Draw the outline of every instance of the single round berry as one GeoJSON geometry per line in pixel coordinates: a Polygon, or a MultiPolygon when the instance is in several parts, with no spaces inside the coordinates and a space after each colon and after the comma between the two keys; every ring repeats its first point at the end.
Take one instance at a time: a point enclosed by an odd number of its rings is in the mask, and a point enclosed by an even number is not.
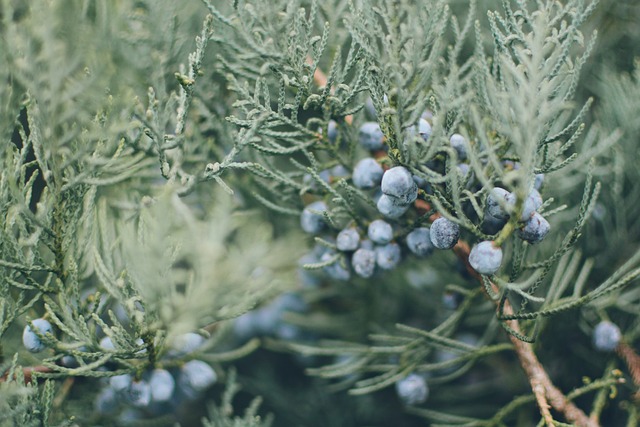
{"type": "MultiPolygon", "coordinates": [[[[329,265],[324,267],[323,269],[328,276],[333,279],[341,281],[348,281],[350,278],[350,273],[349,269],[344,267],[341,258],[329,265]]],[[[321,257],[321,262],[325,262],[334,257],[336,253],[328,252],[321,257]]]]}
{"type": "Polygon", "coordinates": [[[461,163],[457,165],[457,168],[461,176],[466,179],[468,176],[470,172],[470,167],[468,164],[464,163],[461,163]]]}
{"type": "Polygon", "coordinates": [[[418,132],[423,140],[426,141],[428,140],[432,133],[432,128],[430,124],[424,118],[420,118],[418,124],[418,132]]]}
{"type": "Polygon", "coordinates": [[[495,247],[493,241],[483,241],[473,247],[469,255],[469,264],[479,273],[485,275],[490,275],[495,273],[500,267],[503,255],[500,247],[495,247]]]}
{"type": "MultiPolygon", "coordinates": [[[[34,353],[40,352],[45,349],[46,345],[42,342],[36,333],[32,330],[31,325],[27,324],[24,329],[22,337],[23,344],[28,351],[34,353]]],[[[31,323],[38,332],[43,335],[47,333],[52,333],[52,325],[45,319],[40,318],[32,321],[31,323]]]]}
{"type": "Polygon", "coordinates": [[[550,224],[544,217],[537,212],[534,212],[528,221],[524,225],[523,227],[517,230],[517,233],[520,238],[532,244],[540,243],[550,231],[550,224]]]}
{"type": "Polygon", "coordinates": [[[397,199],[397,204],[406,205],[414,202],[417,198],[418,188],[411,173],[407,169],[402,166],[396,166],[386,171],[382,178],[381,185],[381,189],[384,194],[397,199]]]}
{"type": "Polygon", "coordinates": [[[425,378],[417,374],[413,373],[396,382],[396,391],[401,401],[406,405],[415,405],[423,403],[427,400],[429,390],[425,378]]]}
{"type": "Polygon", "coordinates": [[[352,177],[353,183],[357,188],[364,189],[372,188],[380,185],[384,171],[378,162],[372,158],[364,158],[355,165],[352,177]]]}
{"type": "Polygon", "coordinates": [[[368,228],[368,235],[369,239],[375,243],[384,245],[390,242],[393,238],[393,230],[390,224],[383,220],[378,219],[371,222],[368,228]]]}
{"type": "Polygon", "coordinates": [[[411,231],[406,237],[406,242],[407,246],[411,252],[420,257],[428,256],[433,250],[433,244],[430,237],[430,229],[425,227],[420,227],[411,231]]]}
{"type": "Polygon", "coordinates": [[[336,246],[338,250],[343,251],[353,251],[357,249],[360,241],[360,237],[358,231],[354,228],[349,228],[341,230],[338,234],[336,240],[336,246]]]}
{"type": "Polygon", "coordinates": [[[375,151],[384,149],[384,135],[379,126],[377,122],[366,122],[360,127],[359,132],[359,142],[361,146],[368,150],[375,151]]]}
{"type": "Polygon", "coordinates": [[[460,236],[460,229],[459,225],[443,217],[440,217],[433,222],[430,228],[430,239],[434,246],[439,249],[452,249],[456,244],[460,236]]]}
{"type": "Polygon", "coordinates": [[[534,207],[534,210],[537,210],[542,206],[543,202],[542,196],[540,194],[538,190],[534,188],[535,189],[532,189],[528,196],[528,200],[531,202],[534,207]]]}
{"type": "Polygon", "coordinates": [[[318,234],[323,230],[326,224],[322,212],[327,211],[327,205],[321,201],[316,201],[305,207],[301,215],[300,221],[301,227],[304,231],[310,234],[318,234]]]}
{"type": "Polygon", "coordinates": [[[148,406],[151,401],[151,397],[152,393],[149,383],[143,380],[131,382],[130,387],[125,391],[124,396],[125,401],[132,406],[141,408],[148,406]]]}
{"type": "Polygon", "coordinates": [[[170,346],[170,349],[167,356],[174,357],[181,357],[191,353],[195,351],[204,343],[205,339],[203,336],[193,332],[189,332],[177,336],[174,338],[170,346]]]}
{"type": "Polygon", "coordinates": [[[189,398],[195,398],[201,393],[214,384],[217,380],[217,376],[214,370],[205,362],[198,360],[191,360],[183,365],[180,371],[178,382],[178,384],[182,392],[189,398]]]}
{"type": "MultiPolygon", "coordinates": [[[[523,203],[521,216],[520,217],[520,222],[524,222],[528,221],[536,210],[536,205],[540,202],[538,206],[542,204],[542,201],[541,197],[538,199],[535,194],[530,193],[523,203]]],[[[516,204],[517,200],[517,197],[515,193],[509,193],[505,199],[507,203],[509,209],[512,213],[515,209],[516,204]]],[[[539,197],[539,194],[536,190],[532,190],[535,191],[539,197]]]]}
{"type": "Polygon", "coordinates": [[[119,393],[123,393],[130,388],[131,384],[132,384],[133,378],[130,374],[123,374],[115,376],[109,378],[109,386],[114,390],[119,393]]]}
{"type": "Polygon", "coordinates": [[[540,190],[541,187],[544,181],[545,175],[542,173],[540,173],[535,175],[534,184],[534,189],[539,190],[540,190]]]}
{"type": "Polygon", "coordinates": [[[456,152],[459,160],[465,160],[467,156],[466,151],[466,142],[465,138],[461,135],[455,132],[450,138],[450,145],[456,152]]]}
{"type": "Polygon", "coordinates": [[[487,215],[498,220],[507,220],[509,217],[509,213],[504,209],[500,203],[500,200],[506,207],[507,203],[507,197],[511,194],[506,190],[500,187],[496,187],[491,190],[487,199],[485,211],[485,216],[487,215]]]}
{"type": "Polygon", "coordinates": [[[622,337],[619,327],[610,321],[601,321],[595,328],[593,332],[593,344],[597,350],[605,352],[610,352],[614,351],[620,342],[622,337]]]}
{"type": "Polygon", "coordinates": [[[378,246],[375,248],[376,258],[376,262],[379,267],[385,270],[389,270],[393,269],[397,266],[401,259],[401,253],[400,246],[395,243],[390,243],[383,246],[378,246]]]}
{"type": "Polygon", "coordinates": [[[155,402],[166,402],[170,400],[173,394],[175,387],[175,381],[170,372],[164,369],[154,369],[151,373],[148,381],[151,391],[151,399],[155,402]]]}
{"type": "Polygon", "coordinates": [[[406,213],[410,206],[409,204],[403,205],[397,204],[397,199],[386,194],[382,194],[378,200],[376,205],[379,212],[386,217],[390,219],[397,219],[406,213]]]}
{"type": "Polygon", "coordinates": [[[370,249],[360,248],[354,252],[351,259],[351,263],[354,270],[357,275],[364,278],[368,278],[372,276],[375,270],[376,260],[376,253],[370,249]]]}
{"type": "Polygon", "coordinates": [[[100,414],[107,415],[111,415],[115,413],[118,409],[119,405],[119,401],[117,393],[112,387],[107,387],[102,389],[96,397],[94,405],[95,410],[100,414]]]}
{"type": "Polygon", "coordinates": [[[463,297],[460,293],[451,291],[447,291],[442,295],[442,300],[443,306],[447,309],[452,310],[456,310],[462,301],[463,297]]]}

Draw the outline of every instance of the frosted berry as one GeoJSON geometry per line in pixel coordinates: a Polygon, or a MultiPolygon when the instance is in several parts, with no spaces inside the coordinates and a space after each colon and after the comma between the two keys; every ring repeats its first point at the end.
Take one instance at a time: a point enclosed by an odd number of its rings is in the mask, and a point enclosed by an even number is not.
{"type": "Polygon", "coordinates": [[[316,201],[305,207],[301,215],[300,221],[301,227],[304,231],[310,234],[317,234],[321,232],[326,225],[322,213],[327,210],[327,205],[321,201],[316,201]]]}
{"type": "Polygon", "coordinates": [[[376,205],[379,212],[386,217],[390,219],[397,219],[401,217],[409,209],[410,205],[398,205],[396,199],[392,197],[385,194],[382,194],[378,200],[376,205]]]}
{"type": "Polygon", "coordinates": [[[543,173],[540,173],[535,175],[534,184],[534,189],[539,190],[540,190],[541,187],[544,181],[544,177],[545,177],[543,173]]]}
{"type": "MultiPolygon", "coordinates": [[[[41,351],[45,349],[45,345],[36,334],[28,323],[24,329],[22,337],[23,343],[26,349],[30,352],[36,353],[41,351]]],[[[37,329],[40,334],[52,333],[52,325],[45,319],[40,318],[32,321],[31,323],[35,329],[37,329]]]]}
{"type": "Polygon", "coordinates": [[[390,242],[393,238],[393,230],[390,224],[383,220],[378,219],[371,222],[368,228],[368,235],[369,239],[375,243],[380,244],[386,244],[390,242]]]}
{"type": "Polygon", "coordinates": [[[168,354],[171,357],[181,357],[185,355],[189,354],[195,351],[205,342],[205,338],[197,333],[190,332],[176,336],[171,344],[168,354]]]}
{"type": "Polygon", "coordinates": [[[541,242],[546,236],[550,230],[550,224],[543,216],[536,212],[534,212],[528,221],[524,225],[523,227],[517,230],[517,233],[520,238],[532,244],[541,242]]]}
{"type": "Polygon", "coordinates": [[[543,201],[542,197],[536,188],[532,189],[528,196],[528,200],[533,204],[534,208],[534,210],[538,210],[542,205],[543,201]]]}
{"type": "Polygon", "coordinates": [[[373,151],[382,150],[384,147],[383,139],[384,135],[379,126],[377,122],[366,122],[360,127],[359,132],[359,142],[365,149],[373,151]]]}
{"type": "Polygon", "coordinates": [[[466,151],[466,143],[465,138],[461,135],[455,132],[450,138],[450,145],[456,152],[459,160],[465,160],[467,156],[466,151]]]}
{"type": "Polygon", "coordinates": [[[440,217],[433,222],[430,228],[430,239],[434,246],[439,249],[452,249],[456,244],[460,236],[460,229],[459,225],[443,217],[440,217]]]}
{"type": "Polygon", "coordinates": [[[352,251],[357,249],[360,241],[360,237],[358,231],[354,228],[349,228],[341,230],[338,234],[336,240],[336,245],[339,251],[352,251]]]}
{"type": "Polygon", "coordinates": [[[385,270],[389,270],[393,269],[397,266],[401,259],[401,255],[400,246],[395,243],[390,243],[383,246],[379,246],[375,248],[376,258],[376,262],[379,267],[385,270]]]}
{"type": "Polygon", "coordinates": [[[407,246],[411,252],[420,257],[428,256],[433,250],[433,244],[430,237],[430,229],[425,227],[420,227],[411,231],[406,237],[406,242],[407,246]]]}
{"type": "Polygon", "coordinates": [[[506,190],[499,187],[494,187],[490,192],[486,203],[485,214],[494,218],[498,220],[508,220],[509,214],[501,205],[499,201],[501,200],[506,206],[507,202],[507,198],[510,193],[506,190]]]}
{"type": "Polygon", "coordinates": [[[124,396],[124,400],[129,404],[135,407],[139,407],[139,408],[148,406],[151,401],[151,396],[152,392],[149,383],[143,380],[131,382],[130,387],[125,391],[124,396]]]}
{"type": "Polygon", "coordinates": [[[412,175],[407,169],[402,166],[398,166],[390,169],[385,172],[382,178],[381,185],[381,189],[383,193],[395,199],[394,202],[401,205],[406,205],[415,201],[417,197],[418,189],[412,175]]]}
{"type": "Polygon", "coordinates": [[[178,384],[182,392],[189,398],[196,398],[201,393],[214,384],[217,380],[217,376],[214,370],[205,362],[197,360],[191,360],[183,365],[180,371],[178,382],[178,384]]]}
{"type": "Polygon", "coordinates": [[[473,247],[469,256],[469,263],[478,273],[486,275],[494,274],[500,267],[503,255],[500,247],[495,247],[493,241],[483,241],[473,247]]]}
{"type": "Polygon", "coordinates": [[[375,270],[376,262],[376,253],[370,249],[360,248],[352,254],[351,263],[354,270],[357,275],[364,278],[368,278],[372,276],[375,270]]]}
{"type": "MultiPolygon", "coordinates": [[[[333,279],[343,281],[348,281],[350,278],[350,271],[342,265],[341,259],[339,259],[331,264],[323,268],[326,274],[333,279]]],[[[321,261],[323,262],[327,261],[335,256],[336,253],[328,252],[321,257],[321,261]]]]}
{"type": "Polygon", "coordinates": [[[173,394],[175,387],[175,381],[172,375],[166,369],[154,369],[151,373],[148,381],[151,391],[151,399],[155,402],[166,402],[170,400],[173,394]]]}
{"type": "Polygon", "coordinates": [[[593,332],[593,343],[595,348],[600,351],[607,352],[613,352],[620,342],[622,335],[618,326],[609,321],[601,321],[595,328],[593,332]]]}
{"type": "Polygon", "coordinates": [[[432,133],[432,129],[430,124],[424,118],[420,118],[418,124],[418,132],[423,140],[426,141],[428,140],[432,133]]]}
{"type": "Polygon", "coordinates": [[[372,158],[364,158],[355,165],[352,177],[353,183],[357,188],[364,189],[372,188],[380,185],[384,171],[378,162],[372,158]]]}
{"type": "MultiPolygon", "coordinates": [[[[529,220],[536,209],[538,207],[543,203],[541,197],[537,198],[535,193],[531,192],[528,196],[523,202],[522,211],[519,221],[524,222],[529,220]]],[[[516,205],[517,197],[515,193],[509,193],[505,199],[508,205],[508,208],[512,211],[514,210],[516,205]]],[[[537,190],[532,190],[535,191],[537,194],[537,190]]]]}
{"type": "Polygon", "coordinates": [[[94,405],[95,410],[100,414],[106,415],[110,415],[114,414],[117,410],[119,406],[119,402],[117,394],[115,390],[109,387],[107,387],[102,389],[96,397],[94,405]]]}
{"type": "Polygon", "coordinates": [[[429,390],[426,381],[423,376],[413,373],[396,382],[396,392],[401,401],[406,405],[415,405],[423,403],[427,400],[429,390]]]}
{"type": "Polygon", "coordinates": [[[115,376],[109,378],[109,386],[114,390],[119,393],[124,393],[128,389],[129,389],[132,383],[133,379],[132,375],[126,374],[123,374],[115,376]]]}

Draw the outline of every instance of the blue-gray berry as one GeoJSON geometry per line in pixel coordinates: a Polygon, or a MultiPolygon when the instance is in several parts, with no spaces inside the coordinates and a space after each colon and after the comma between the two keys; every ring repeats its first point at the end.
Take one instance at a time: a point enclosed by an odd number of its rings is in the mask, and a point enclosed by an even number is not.
{"type": "Polygon", "coordinates": [[[544,181],[545,176],[544,175],[543,173],[540,173],[535,175],[534,184],[534,189],[539,190],[540,190],[541,187],[544,181]]]}
{"type": "Polygon", "coordinates": [[[393,238],[393,230],[391,225],[385,221],[379,219],[371,222],[368,228],[368,235],[369,239],[375,243],[383,245],[389,243],[393,238]]]}
{"type": "Polygon", "coordinates": [[[459,160],[465,160],[467,156],[466,151],[466,143],[465,138],[461,135],[455,132],[450,138],[450,145],[456,152],[459,160]]]}
{"type": "Polygon", "coordinates": [[[406,237],[406,242],[407,246],[411,252],[420,257],[428,256],[433,250],[433,244],[430,237],[430,229],[425,227],[420,227],[411,231],[406,237]]]}
{"type": "Polygon", "coordinates": [[[117,393],[113,388],[109,387],[104,387],[96,397],[94,405],[95,410],[100,414],[107,415],[111,415],[115,413],[118,409],[119,405],[119,401],[117,393]]]}
{"type": "Polygon", "coordinates": [[[522,239],[532,244],[540,243],[546,236],[550,230],[550,224],[542,215],[537,212],[534,212],[527,222],[519,229],[517,231],[517,235],[522,239]]]}
{"type": "Polygon", "coordinates": [[[355,165],[352,178],[354,184],[357,188],[364,189],[372,188],[380,185],[384,171],[378,162],[373,158],[364,158],[355,165]]]}
{"type": "Polygon", "coordinates": [[[606,352],[610,352],[614,351],[620,342],[622,337],[619,327],[610,321],[601,321],[595,328],[593,332],[593,343],[595,348],[600,351],[606,352]]]}
{"type": "Polygon", "coordinates": [[[414,202],[417,198],[418,188],[411,173],[407,169],[402,166],[396,166],[386,171],[383,175],[381,183],[381,189],[383,193],[397,200],[397,204],[406,205],[414,202]]]}
{"type": "Polygon", "coordinates": [[[410,208],[410,204],[402,205],[397,204],[397,199],[386,194],[382,194],[378,200],[376,205],[379,212],[386,217],[390,219],[397,219],[401,217],[410,208]]]}
{"type": "Polygon", "coordinates": [[[420,118],[418,124],[418,132],[423,140],[426,141],[428,140],[432,133],[432,128],[430,124],[424,118],[420,118]]]}
{"type": "Polygon", "coordinates": [[[168,353],[168,357],[181,357],[185,355],[189,354],[195,351],[204,343],[205,339],[203,336],[193,332],[189,332],[176,336],[170,346],[170,349],[168,353]]]}
{"type": "Polygon", "coordinates": [[[129,374],[123,374],[115,376],[109,378],[109,387],[119,393],[124,393],[128,389],[129,389],[133,381],[133,377],[129,374]]]}
{"type": "Polygon", "coordinates": [[[413,373],[396,382],[396,391],[401,401],[406,405],[415,405],[423,403],[428,399],[429,390],[425,378],[417,374],[413,373]]]}
{"type": "MultiPolygon", "coordinates": [[[[23,343],[26,349],[30,352],[36,353],[41,351],[45,349],[45,345],[36,334],[28,323],[24,329],[22,337],[23,343]]],[[[41,334],[52,333],[52,325],[45,319],[40,318],[32,321],[31,323],[36,330],[41,334]]]]}
{"type": "Polygon", "coordinates": [[[138,381],[133,381],[125,392],[123,398],[126,402],[132,406],[141,408],[148,406],[151,401],[151,397],[152,393],[149,383],[144,380],[140,380],[138,381]]]}
{"type": "Polygon", "coordinates": [[[322,212],[327,211],[327,205],[322,201],[316,201],[305,207],[301,215],[300,220],[301,228],[306,232],[310,234],[318,234],[325,228],[326,224],[322,212]]]}
{"type": "Polygon", "coordinates": [[[397,266],[401,259],[401,253],[400,246],[395,243],[390,243],[383,246],[378,246],[375,248],[376,258],[376,262],[379,267],[385,270],[389,270],[393,269],[397,266]]]}
{"type": "Polygon", "coordinates": [[[217,381],[217,376],[214,370],[205,362],[198,360],[191,360],[183,365],[180,371],[178,382],[178,385],[183,393],[189,398],[195,398],[211,386],[217,381]]]}
{"type": "Polygon", "coordinates": [[[377,122],[366,122],[359,128],[359,142],[361,146],[368,150],[375,151],[384,149],[384,143],[383,141],[384,135],[379,126],[377,122]]]}
{"type": "MultiPolygon", "coordinates": [[[[348,281],[350,278],[350,269],[343,267],[342,259],[339,259],[329,265],[324,267],[323,269],[327,275],[333,279],[341,281],[348,281]]],[[[322,262],[328,261],[335,256],[335,253],[327,252],[321,258],[322,262]]]]}
{"type": "Polygon", "coordinates": [[[505,208],[501,205],[500,200],[506,208],[507,204],[507,198],[510,194],[509,191],[499,187],[494,187],[490,192],[487,198],[485,210],[485,215],[488,215],[498,220],[508,220],[509,214],[505,208]]]}
{"type": "Polygon", "coordinates": [[[375,270],[376,260],[376,253],[370,249],[360,248],[352,254],[351,263],[354,270],[357,275],[364,278],[368,278],[372,276],[375,270]]]}
{"type": "MultiPolygon", "coordinates": [[[[535,211],[537,206],[541,205],[542,200],[541,197],[537,198],[535,194],[539,195],[536,190],[532,190],[532,191],[524,201],[522,206],[522,210],[519,222],[525,222],[529,220],[535,211]],[[540,202],[538,205],[538,201],[540,202]]],[[[509,193],[505,199],[507,203],[509,209],[512,213],[515,208],[517,200],[517,197],[515,193],[509,193]]]]}
{"type": "Polygon", "coordinates": [[[170,372],[164,369],[154,369],[151,373],[148,382],[151,389],[151,399],[155,402],[167,402],[172,398],[175,387],[175,381],[170,372]]]}
{"type": "Polygon", "coordinates": [[[339,232],[336,238],[336,246],[338,250],[343,251],[353,251],[357,249],[359,245],[360,239],[359,232],[354,228],[350,227],[344,229],[339,232]]]}
{"type": "Polygon", "coordinates": [[[486,275],[494,274],[500,267],[503,255],[500,247],[495,247],[493,241],[482,241],[471,249],[469,256],[469,263],[478,273],[486,275]]]}
{"type": "Polygon", "coordinates": [[[441,249],[452,249],[456,244],[460,236],[460,229],[459,225],[443,217],[440,217],[433,222],[429,232],[431,241],[436,248],[441,249]]]}

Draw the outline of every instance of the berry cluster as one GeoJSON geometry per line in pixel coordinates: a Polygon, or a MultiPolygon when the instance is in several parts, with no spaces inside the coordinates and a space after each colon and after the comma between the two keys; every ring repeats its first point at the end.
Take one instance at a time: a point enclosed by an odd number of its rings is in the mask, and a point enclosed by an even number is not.
{"type": "Polygon", "coordinates": [[[180,367],[166,369],[160,368],[148,369],[140,375],[124,374],[108,377],[103,383],[103,388],[97,396],[95,402],[95,410],[102,415],[117,415],[120,422],[125,423],[136,420],[156,417],[176,412],[184,403],[198,399],[203,393],[217,381],[217,373],[204,361],[194,359],[183,363],[171,363],[180,358],[188,357],[204,344],[204,338],[200,335],[193,332],[176,337],[162,362],[171,366],[176,365],[180,367]]]}
{"type": "MultiPolygon", "coordinates": [[[[411,208],[417,200],[421,188],[427,188],[426,182],[421,177],[414,175],[404,166],[387,167],[385,136],[376,122],[366,122],[358,129],[359,147],[369,152],[370,156],[362,158],[356,163],[350,176],[351,181],[356,188],[370,194],[381,217],[374,218],[366,225],[349,224],[334,235],[329,229],[326,219],[329,207],[322,199],[309,203],[304,209],[300,217],[301,228],[308,233],[320,237],[330,245],[319,246],[303,258],[305,265],[322,265],[322,271],[332,279],[346,281],[352,277],[352,273],[363,278],[370,278],[378,271],[393,270],[402,259],[403,246],[418,257],[426,257],[435,249],[452,249],[460,238],[460,226],[449,218],[438,218],[430,226],[417,226],[406,235],[402,235],[401,219],[411,208]]],[[[409,129],[410,136],[417,134],[426,142],[432,134],[431,126],[425,118],[421,118],[417,125],[409,129]]],[[[465,139],[460,135],[455,133],[449,141],[459,160],[466,158],[465,139]]],[[[302,273],[304,282],[317,284],[319,278],[311,273],[302,273]]],[[[336,172],[332,170],[326,177],[325,182],[330,182],[336,172]]]]}
{"type": "MultiPolygon", "coordinates": [[[[537,210],[542,206],[543,201],[538,189],[543,179],[543,175],[537,175],[534,187],[522,202],[520,214],[517,220],[518,225],[516,231],[517,236],[530,244],[536,244],[542,241],[550,231],[550,224],[537,210]]],[[[517,215],[517,195],[503,188],[495,187],[490,192],[486,200],[483,222],[483,227],[486,232],[492,234],[499,233],[512,216],[517,215]]],[[[482,241],[472,248],[469,258],[469,263],[478,273],[488,275],[495,274],[500,267],[503,255],[501,248],[492,241],[482,241]]]]}

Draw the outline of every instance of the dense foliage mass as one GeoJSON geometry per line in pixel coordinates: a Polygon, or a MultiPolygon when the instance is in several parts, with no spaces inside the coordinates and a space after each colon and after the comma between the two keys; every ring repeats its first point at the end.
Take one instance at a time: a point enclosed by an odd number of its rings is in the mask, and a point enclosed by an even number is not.
{"type": "Polygon", "coordinates": [[[0,0],[0,266],[0,426],[127,425],[279,426],[637,426],[640,419],[640,292],[638,141],[640,137],[640,7],[633,1],[525,0],[360,0],[186,1],[0,0]]]}

